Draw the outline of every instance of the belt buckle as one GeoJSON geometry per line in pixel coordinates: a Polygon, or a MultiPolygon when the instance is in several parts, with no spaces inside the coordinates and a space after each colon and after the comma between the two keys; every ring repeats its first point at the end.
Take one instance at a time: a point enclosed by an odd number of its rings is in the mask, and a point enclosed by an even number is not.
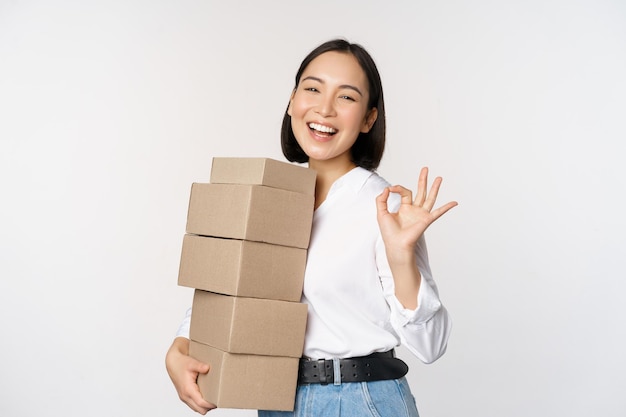
{"type": "Polygon", "coordinates": [[[327,373],[327,366],[326,366],[328,361],[325,359],[319,359],[318,361],[317,359],[319,380],[321,385],[326,385],[333,381],[332,378],[333,373],[327,373]]]}

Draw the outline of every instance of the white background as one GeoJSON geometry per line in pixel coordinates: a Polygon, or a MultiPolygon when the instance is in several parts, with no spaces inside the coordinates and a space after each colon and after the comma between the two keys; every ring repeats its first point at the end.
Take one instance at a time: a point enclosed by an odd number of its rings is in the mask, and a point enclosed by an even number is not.
{"type": "MultiPolygon", "coordinates": [[[[0,416],[194,416],[178,399],[164,368],[164,355],[191,299],[192,289],[177,287],[178,264],[191,182],[208,182],[212,156],[259,156],[280,159],[279,127],[300,61],[316,45],[338,35],[364,45],[376,59],[384,82],[388,122],[388,148],[379,172],[390,181],[414,188],[419,168],[424,165],[445,178],[440,202],[456,199],[461,204],[427,231],[432,266],[443,300],[453,316],[454,328],[447,354],[433,365],[423,365],[400,351],[411,367],[409,379],[423,417],[624,416],[626,412],[625,239],[624,217],[626,114],[626,4],[622,1],[581,0],[377,2],[373,1],[241,2],[187,0],[103,1],[0,1],[0,331],[0,416]]],[[[217,410],[216,416],[253,416],[253,411],[217,410]]]]}

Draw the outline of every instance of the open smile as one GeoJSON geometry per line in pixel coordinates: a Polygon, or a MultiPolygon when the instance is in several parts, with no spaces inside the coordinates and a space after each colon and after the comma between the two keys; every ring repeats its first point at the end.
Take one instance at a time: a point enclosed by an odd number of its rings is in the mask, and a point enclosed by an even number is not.
{"type": "Polygon", "coordinates": [[[319,135],[320,134],[323,136],[331,136],[337,133],[337,130],[329,126],[325,126],[314,122],[308,124],[309,129],[310,129],[315,133],[319,135]]]}

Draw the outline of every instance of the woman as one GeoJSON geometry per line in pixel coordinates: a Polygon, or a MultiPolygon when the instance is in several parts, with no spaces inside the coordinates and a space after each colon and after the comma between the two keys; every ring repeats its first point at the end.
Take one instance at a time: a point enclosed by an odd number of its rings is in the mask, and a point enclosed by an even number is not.
{"type": "MultiPolygon", "coordinates": [[[[402,343],[424,363],[433,362],[445,352],[451,324],[447,311],[441,304],[430,270],[423,233],[429,225],[458,203],[453,201],[434,209],[441,178],[436,178],[428,192],[427,187],[428,170],[424,167],[419,174],[417,196],[413,199],[411,191],[401,186],[391,186],[374,172],[381,160],[385,141],[385,114],[381,81],[375,64],[370,56],[361,46],[342,40],[332,40],[321,45],[310,53],[301,64],[284,118],[281,137],[283,152],[289,161],[307,164],[318,172],[315,195],[315,210],[311,240],[308,251],[302,301],[309,306],[306,337],[294,413],[259,411],[261,417],[284,416],[418,416],[415,402],[404,377],[406,365],[394,356],[393,349],[402,343]],[[343,372],[354,365],[359,372],[343,372]]],[[[181,399],[193,409],[203,414],[215,407],[203,399],[195,382],[198,374],[208,372],[208,366],[188,357],[188,317],[168,353],[166,360],[168,371],[181,399]]]]}

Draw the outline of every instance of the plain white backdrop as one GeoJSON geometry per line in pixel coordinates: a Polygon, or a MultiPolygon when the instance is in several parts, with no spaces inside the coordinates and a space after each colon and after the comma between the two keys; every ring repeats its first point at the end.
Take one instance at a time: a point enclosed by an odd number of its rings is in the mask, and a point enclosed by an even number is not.
{"type": "MultiPolygon", "coordinates": [[[[387,106],[388,147],[379,172],[391,182],[414,188],[420,166],[444,177],[441,201],[458,200],[460,204],[427,231],[432,268],[443,300],[455,319],[447,354],[433,365],[423,365],[401,350],[411,369],[409,377],[422,417],[622,416],[626,414],[625,250],[626,246],[624,146],[626,131],[626,2],[601,0],[341,2],[163,0],[91,1],[0,1],[0,331],[0,416],[194,416],[178,399],[164,368],[164,355],[191,300],[192,290],[177,286],[177,273],[191,182],[207,182],[213,156],[260,156],[283,160],[279,144],[280,124],[300,61],[317,44],[338,36],[363,44],[374,56],[382,75],[387,106]]],[[[216,410],[214,416],[254,416],[253,411],[216,410]]]]}

